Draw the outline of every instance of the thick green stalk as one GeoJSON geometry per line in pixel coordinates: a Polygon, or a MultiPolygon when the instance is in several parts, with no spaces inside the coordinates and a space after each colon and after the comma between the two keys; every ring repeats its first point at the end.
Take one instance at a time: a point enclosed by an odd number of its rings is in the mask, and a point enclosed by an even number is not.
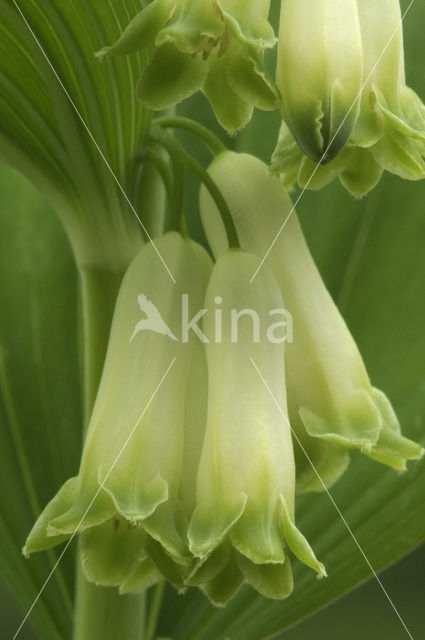
{"type": "Polygon", "coordinates": [[[82,299],[84,356],[85,424],[87,425],[97,393],[104,362],[114,308],[123,273],[91,268],[80,269],[82,284],[82,299]]]}
{"type": "MultiPolygon", "coordinates": [[[[134,640],[143,640],[145,633],[145,595],[119,595],[118,589],[98,587],[85,579],[78,559],[73,640],[134,640]]],[[[81,269],[84,337],[85,408],[86,420],[87,424],[96,395],[103,366],[114,307],[119,287],[123,274],[97,269],[81,269]]]]}
{"type": "Polygon", "coordinates": [[[86,581],[80,570],[77,581],[76,611],[74,627],[74,640],[128,640],[143,640],[145,623],[145,601],[144,594],[130,595],[119,595],[118,590],[114,588],[108,588],[98,587],[86,581]]]}

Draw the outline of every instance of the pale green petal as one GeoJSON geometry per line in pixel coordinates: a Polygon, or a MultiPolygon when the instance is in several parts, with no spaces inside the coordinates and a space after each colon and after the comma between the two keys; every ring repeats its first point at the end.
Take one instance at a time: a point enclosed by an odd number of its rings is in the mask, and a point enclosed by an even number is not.
{"type": "MultiPolygon", "coordinates": [[[[225,495],[211,496],[211,503],[210,501],[199,504],[195,509],[190,522],[188,533],[189,547],[194,556],[202,559],[207,557],[216,549],[220,546],[233,526],[239,519],[242,515],[245,509],[247,498],[246,494],[242,494],[232,499],[225,495]]],[[[212,476],[211,481],[215,480],[212,476]]],[[[211,489],[209,493],[213,493],[211,489]]]]}
{"type": "Polygon", "coordinates": [[[277,41],[272,26],[268,21],[268,17],[270,9],[270,0],[217,0],[217,4],[222,14],[225,23],[231,33],[244,47],[257,51],[273,47],[277,41]]]}
{"type": "Polygon", "coordinates": [[[240,98],[235,91],[229,80],[228,71],[228,61],[226,55],[218,56],[216,52],[210,59],[210,66],[208,76],[202,88],[203,92],[208,99],[218,121],[230,134],[234,133],[247,125],[252,117],[253,111],[253,107],[245,101],[240,98]]]}
{"type": "Polygon", "coordinates": [[[219,607],[224,607],[230,600],[234,598],[243,585],[245,580],[240,570],[234,553],[232,553],[226,566],[211,580],[201,585],[201,589],[207,596],[213,605],[219,607]]]}
{"type": "Polygon", "coordinates": [[[208,74],[208,63],[199,56],[194,56],[180,51],[172,44],[164,44],[156,49],[149,64],[143,73],[137,85],[137,97],[144,106],[153,110],[163,110],[180,102],[190,96],[201,88],[208,74]]]}
{"type": "Polygon", "coordinates": [[[116,514],[116,510],[112,501],[108,495],[104,492],[99,490],[99,486],[92,477],[83,485],[79,476],[79,489],[78,496],[72,506],[66,511],[61,512],[47,524],[47,536],[55,536],[60,533],[69,537],[76,532],[82,533],[85,529],[99,525],[110,519],[116,514]]]}
{"type": "Polygon", "coordinates": [[[34,525],[26,541],[23,552],[27,556],[34,552],[41,551],[58,545],[69,537],[67,534],[58,534],[60,535],[47,534],[47,528],[51,521],[59,515],[69,510],[72,505],[78,496],[79,482],[78,476],[67,480],[55,496],[46,506],[34,525]]]}
{"type": "Polygon", "coordinates": [[[298,493],[304,493],[310,491],[317,491],[321,492],[335,484],[347,469],[350,462],[350,456],[348,450],[336,447],[319,439],[312,438],[307,433],[299,417],[290,412],[291,424],[294,434],[294,449],[297,481],[296,488],[298,493]]]}
{"type": "Polygon", "coordinates": [[[422,156],[421,149],[416,146],[417,142],[406,137],[397,131],[387,126],[381,139],[370,150],[374,160],[384,169],[407,180],[419,180],[425,178],[425,162],[422,156]]]}
{"type": "Polygon", "coordinates": [[[188,586],[200,586],[216,577],[227,565],[230,559],[230,554],[233,553],[231,544],[227,540],[212,552],[207,558],[199,560],[196,562],[192,571],[185,581],[188,586]]]}
{"type": "Polygon", "coordinates": [[[248,54],[240,44],[233,40],[222,54],[219,50],[210,56],[209,61],[210,67],[208,77],[203,87],[203,91],[209,101],[220,124],[231,134],[246,126],[252,117],[254,107],[266,110],[274,110],[277,105],[277,95],[273,84],[266,71],[259,54],[248,54]]]}
{"type": "Polygon", "coordinates": [[[287,503],[283,495],[281,495],[281,499],[283,518],[283,529],[285,537],[289,547],[299,560],[317,572],[317,577],[320,578],[326,577],[326,570],[323,564],[318,561],[311,547],[306,539],[295,525],[293,519],[292,509],[287,503]]]}
{"type": "Polygon", "coordinates": [[[202,52],[209,54],[224,32],[224,25],[212,0],[177,0],[175,9],[172,18],[158,36],[155,43],[159,46],[166,43],[172,43],[180,52],[191,54],[202,52]]]}
{"type": "Polygon", "coordinates": [[[132,526],[124,520],[115,518],[103,524],[89,529],[81,535],[80,552],[81,561],[84,573],[88,581],[104,586],[119,586],[129,578],[145,555],[144,548],[145,535],[143,529],[137,526],[132,526]]]}
{"type": "Polygon", "coordinates": [[[425,143],[425,120],[422,119],[420,109],[414,109],[418,104],[419,100],[417,96],[406,87],[403,92],[401,89],[400,92],[403,96],[403,101],[405,108],[405,112],[401,107],[399,113],[395,113],[390,110],[383,95],[378,91],[376,91],[377,106],[387,121],[396,131],[405,136],[416,139],[425,143]],[[412,126],[410,123],[412,120],[412,126]]]}
{"type": "Polygon", "coordinates": [[[154,564],[158,572],[182,594],[186,589],[186,579],[191,571],[191,566],[188,564],[181,564],[178,559],[171,556],[166,552],[160,543],[149,537],[148,536],[145,547],[146,552],[154,564]]]}
{"type": "MultiPolygon", "coordinates": [[[[312,437],[316,437],[332,444],[341,446],[350,449],[359,449],[365,452],[370,451],[372,447],[378,440],[382,427],[382,423],[379,409],[375,404],[371,393],[362,388],[354,388],[341,395],[341,401],[337,404],[337,398],[330,401],[336,404],[330,408],[326,407],[326,400],[319,415],[306,406],[300,406],[299,414],[307,432],[312,437]]],[[[308,376],[304,378],[307,385],[312,383],[308,376]]],[[[325,390],[325,384],[328,380],[326,374],[322,386],[325,390]]],[[[301,378],[295,382],[291,382],[295,385],[300,383],[301,378]]],[[[329,395],[334,392],[329,390],[329,395]]],[[[331,379],[329,375],[329,384],[331,379]]]]}
{"type": "Polygon", "coordinates": [[[124,452],[121,456],[118,465],[115,465],[114,473],[110,475],[110,464],[103,464],[99,469],[99,484],[103,485],[104,491],[110,496],[116,511],[130,522],[136,523],[152,515],[158,506],[167,501],[169,497],[167,481],[158,473],[147,483],[142,473],[139,478],[137,465],[132,474],[131,484],[120,480],[121,473],[125,473],[130,464],[130,455],[124,452]],[[140,485],[139,490],[135,490],[140,485]]]}
{"type": "Polygon", "coordinates": [[[372,389],[375,402],[380,409],[383,421],[383,425],[378,442],[376,444],[368,455],[372,458],[378,461],[393,467],[397,470],[403,471],[406,465],[405,460],[420,459],[424,453],[423,448],[418,444],[402,436],[399,422],[392,406],[387,397],[379,389],[372,389]]]}
{"type": "Polygon", "coordinates": [[[187,520],[184,515],[182,506],[178,500],[173,500],[159,505],[156,509],[155,512],[143,521],[143,526],[146,532],[150,534],[154,539],[161,543],[165,550],[172,555],[184,559],[188,559],[189,555],[185,541],[187,528],[187,520]]]}
{"type": "Polygon", "coordinates": [[[275,523],[280,521],[279,513],[275,506],[266,512],[258,507],[249,497],[242,517],[235,523],[230,533],[230,538],[235,548],[243,555],[251,560],[251,562],[258,564],[272,564],[281,563],[285,560],[284,543],[283,536],[279,526],[275,527],[275,523]]]}
{"type": "Polygon", "coordinates": [[[120,585],[119,590],[120,594],[133,593],[143,593],[150,587],[156,584],[162,580],[162,577],[151,558],[145,556],[140,562],[132,574],[120,585]]]}
{"type": "Polygon", "coordinates": [[[227,56],[227,71],[230,84],[241,99],[257,108],[264,110],[275,110],[278,106],[278,94],[273,82],[267,72],[261,54],[255,54],[249,55],[240,45],[236,45],[235,54],[231,55],[232,47],[230,47],[227,56]]]}
{"type": "Polygon", "coordinates": [[[291,594],[293,590],[293,579],[291,566],[289,557],[286,557],[284,563],[275,565],[260,564],[255,564],[240,554],[237,554],[237,561],[240,569],[247,583],[251,585],[254,589],[262,595],[268,598],[283,600],[291,594]]]}
{"type": "Polygon", "coordinates": [[[381,178],[384,169],[377,163],[369,149],[363,149],[359,147],[353,147],[349,146],[344,151],[344,164],[343,169],[338,176],[342,185],[354,196],[359,198],[364,196],[376,186],[381,178]]]}
{"type": "Polygon", "coordinates": [[[104,48],[95,55],[102,60],[105,56],[125,55],[145,49],[154,43],[156,37],[160,31],[167,22],[172,14],[175,7],[173,0],[154,0],[149,5],[137,14],[135,18],[131,21],[115,44],[104,48]]]}
{"type": "Polygon", "coordinates": [[[319,190],[328,184],[340,175],[344,168],[346,148],[338,156],[326,164],[324,165],[316,163],[306,156],[302,157],[297,178],[299,186],[303,189],[319,190]]]}
{"type": "Polygon", "coordinates": [[[270,171],[274,174],[279,174],[284,185],[289,189],[297,182],[301,163],[304,157],[303,153],[300,148],[296,143],[287,125],[282,121],[276,146],[272,155],[270,171]]]}

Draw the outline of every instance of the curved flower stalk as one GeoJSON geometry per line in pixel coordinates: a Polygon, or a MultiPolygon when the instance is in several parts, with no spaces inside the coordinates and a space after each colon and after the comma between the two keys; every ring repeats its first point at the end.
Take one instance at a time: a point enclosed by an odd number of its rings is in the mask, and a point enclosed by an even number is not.
{"type": "Polygon", "coordinates": [[[276,41],[272,28],[267,19],[270,7],[270,0],[176,0],[154,0],[136,16],[115,44],[100,51],[97,55],[101,59],[106,56],[123,55],[142,50],[154,44],[152,59],[140,78],[137,91],[138,97],[144,106],[154,110],[160,110],[175,105],[199,90],[203,90],[209,100],[218,120],[230,133],[247,124],[252,114],[253,106],[265,109],[274,109],[277,105],[277,93],[264,65],[264,51],[274,46],[276,41]]]}
{"type": "Polygon", "coordinates": [[[281,3],[281,14],[278,51],[277,84],[280,90],[282,114],[296,141],[306,155],[316,162],[326,163],[336,156],[346,144],[352,133],[357,119],[363,67],[361,35],[356,0],[314,0],[286,0],[281,3]]]}
{"type": "Polygon", "coordinates": [[[211,260],[200,246],[172,232],[157,240],[156,247],[175,277],[177,284],[172,283],[151,242],[143,247],[126,272],[117,301],[103,374],[89,426],[78,476],[67,481],[41,514],[26,542],[24,550],[26,554],[48,548],[78,532],[82,533],[82,563],[88,580],[101,584],[119,586],[125,591],[131,591],[158,578],[158,570],[153,564],[150,551],[156,544],[181,563],[190,561],[184,532],[187,525],[179,496],[184,452],[184,434],[186,414],[186,394],[194,341],[182,339],[182,294],[188,294],[188,314],[195,314],[202,305],[205,289],[211,268],[211,260]]]}
{"type": "Polygon", "coordinates": [[[421,100],[406,84],[405,77],[402,23],[399,0],[380,0],[372,3],[367,0],[357,0],[358,10],[361,28],[364,64],[362,93],[359,117],[347,145],[336,158],[326,165],[317,165],[304,155],[297,145],[287,125],[283,124],[278,143],[272,161],[273,170],[282,174],[285,184],[290,187],[295,181],[302,187],[318,190],[337,177],[350,193],[357,197],[363,196],[378,183],[384,170],[410,180],[418,180],[425,177],[425,107],[421,100]]]}
{"type": "MultiPolygon", "coordinates": [[[[423,453],[422,447],[401,435],[399,423],[389,401],[382,392],[372,387],[363,362],[352,336],[322,281],[305,242],[297,217],[293,213],[266,260],[278,281],[286,307],[293,317],[294,341],[286,346],[288,400],[291,424],[323,482],[327,487],[338,479],[349,463],[345,450],[358,449],[367,455],[398,470],[403,470],[407,459],[419,458],[423,453]]],[[[225,197],[235,224],[242,247],[264,257],[292,208],[287,192],[276,177],[271,177],[266,165],[249,155],[224,152],[218,156],[208,170],[225,197]]],[[[215,254],[219,255],[227,249],[226,237],[215,206],[206,191],[201,189],[201,211],[206,233],[215,254]]],[[[305,460],[298,470],[298,489],[324,489],[310,462],[305,460]]],[[[260,276],[264,265],[253,282],[260,276]]]]}
{"type": "Polygon", "coordinates": [[[286,544],[299,559],[317,571],[320,576],[325,575],[325,570],[294,523],[295,470],[289,421],[287,417],[284,366],[284,347],[267,339],[266,330],[270,323],[270,311],[284,307],[278,285],[271,271],[266,267],[252,286],[248,279],[259,263],[258,257],[238,250],[231,250],[218,258],[206,291],[205,308],[210,310],[218,306],[224,320],[217,322],[217,312],[206,315],[203,329],[210,342],[206,346],[208,370],[208,408],[206,429],[196,486],[196,507],[190,522],[188,533],[190,550],[200,561],[200,565],[190,578],[198,582],[215,604],[224,604],[245,580],[260,592],[270,597],[284,598],[292,591],[292,577],[286,544]],[[259,375],[256,366],[270,386],[269,390],[259,375]]]}

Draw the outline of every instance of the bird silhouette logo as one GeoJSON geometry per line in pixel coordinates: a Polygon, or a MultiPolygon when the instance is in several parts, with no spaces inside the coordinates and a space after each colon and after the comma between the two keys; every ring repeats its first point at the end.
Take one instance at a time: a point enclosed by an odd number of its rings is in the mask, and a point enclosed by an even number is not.
{"type": "Polygon", "coordinates": [[[151,331],[168,336],[171,340],[179,342],[178,339],[163,319],[156,306],[143,294],[138,294],[138,303],[141,310],[146,316],[136,324],[132,335],[129,341],[131,343],[135,336],[142,331],[151,331]]]}

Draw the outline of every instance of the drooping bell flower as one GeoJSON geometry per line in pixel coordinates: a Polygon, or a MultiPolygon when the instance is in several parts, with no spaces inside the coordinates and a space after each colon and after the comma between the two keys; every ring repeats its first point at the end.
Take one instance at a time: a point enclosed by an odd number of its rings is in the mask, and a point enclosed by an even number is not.
{"type": "Polygon", "coordinates": [[[207,289],[204,307],[209,310],[204,320],[203,330],[209,341],[205,346],[208,366],[208,405],[206,429],[196,485],[196,505],[188,530],[190,552],[201,561],[192,578],[216,604],[224,604],[246,580],[260,592],[270,597],[284,598],[292,591],[292,580],[287,545],[301,561],[324,575],[324,570],[306,540],[296,527],[294,518],[295,472],[290,426],[287,418],[283,343],[270,339],[270,312],[284,307],[278,285],[271,271],[266,267],[252,286],[248,280],[260,261],[255,255],[233,249],[220,256],[215,265],[207,289]]]}
{"type": "Polygon", "coordinates": [[[211,259],[199,245],[172,232],[156,240],[156,247],[175,279],[174,283],[161,262],[152,243],[146,244],[130,265],[124,277],[116,305],[102,378],[89,425],[78,476],[67,481],[41,514],[27,540],[24,550],[27,554],[51,547],[77,532],[82,536],[82,563],[88,580],[105,585],[119,586],[125,591],[132,591],[158,578],[159,569],[151,551],[156,545],[181,562],[190,562],[186,539],[187,518],[179,496],[182,474],[186,412],[186,397],[194,345],[193,339],[185,339],[183,330],[182,295],[186,296],[188,314],[195,314],[202,305],[206,285],[211,268],[211,259]]]}
{"type": "Polygon", "coordinates": [[[356,0],[314,0],[286,0],[281,3],[281,14],[278,51],[277,84],[281,94],[281,106],[282,114],[294,138],[304,153],[315,162],[327,163],[336,156],[346,144],[352,133],[357,119],[363,69],[360,27],[356,0]]]}
{"type": "Polygon", "coordinates": [[[276,41],[272,28],[268,21],[270,0],[178,0],[174,3],[167,0],[154,0],[136,16],[115,44],[98,52],[98,57],[128,54],[146,49],[154,44],[153,54],[140,79],[137,89],[138,97],[144,106],[154,110],[161,110],[176,104],[202,89],[209,100],[218,120],[228,131],[232,132],[244,126],[251,118],[253,106],[265,109],[274,109],[277,105],[277,93],[264,65],[264,51],[274,46],[276,41]]]}
{"type": "Polygon", "coordinates": [[[384,170],[406,179],[417,180],[425,178],[425,106],[417,95],[406,85],[405,74],[402,23],[399,0],[357,0],[361,30],[364,66],[360,111],[358,119],[347,145],[336,158],[326,165],[318,165],[304,155],[297,145],[287,125],[283,123],[272,163],[274,171],[281,174],[287,187],[297,182],[302,187],[318,190],[337,177],[350,193],[357,197],[363,196],[378,183],[384,170]]]}
{"type": "MultiPolygon", "coordinates": [[[[298,483],[300,489],[321,489],[337,480],[347,466],[347,456],[341,450],[358,449],[367,455],[398,470],[404,470],[406,460],[422,457],[423,451],[419,445],[401,435],[399,423],[389,401],[383,393],[372,386],[358,349],[345,323],[324,284],[310,254],[297,219],[293,212],[271,249],[264,264],[256,273],[254,269],[250,275],[254,285],[265,265],[271,268],[279,284],[285,305],[293,319],[293,341],[286,346],[288,401],[291,425],[323,481],[323,485],[308,460],[299,453],[300,461],[298,483]]],[[[266,165],[252,156],[226,151],[218,156],[209,168],[209,173],[227,201],[242,247],[262,257],[266,255],[293,206],[285,189],[276,177],[271,176],[266,165]]],[[[226,236],[216,208],[207,192],[201,189],[201,210],[205,231],[215,254],[219,255],[227,250],[226,236]]]]}

